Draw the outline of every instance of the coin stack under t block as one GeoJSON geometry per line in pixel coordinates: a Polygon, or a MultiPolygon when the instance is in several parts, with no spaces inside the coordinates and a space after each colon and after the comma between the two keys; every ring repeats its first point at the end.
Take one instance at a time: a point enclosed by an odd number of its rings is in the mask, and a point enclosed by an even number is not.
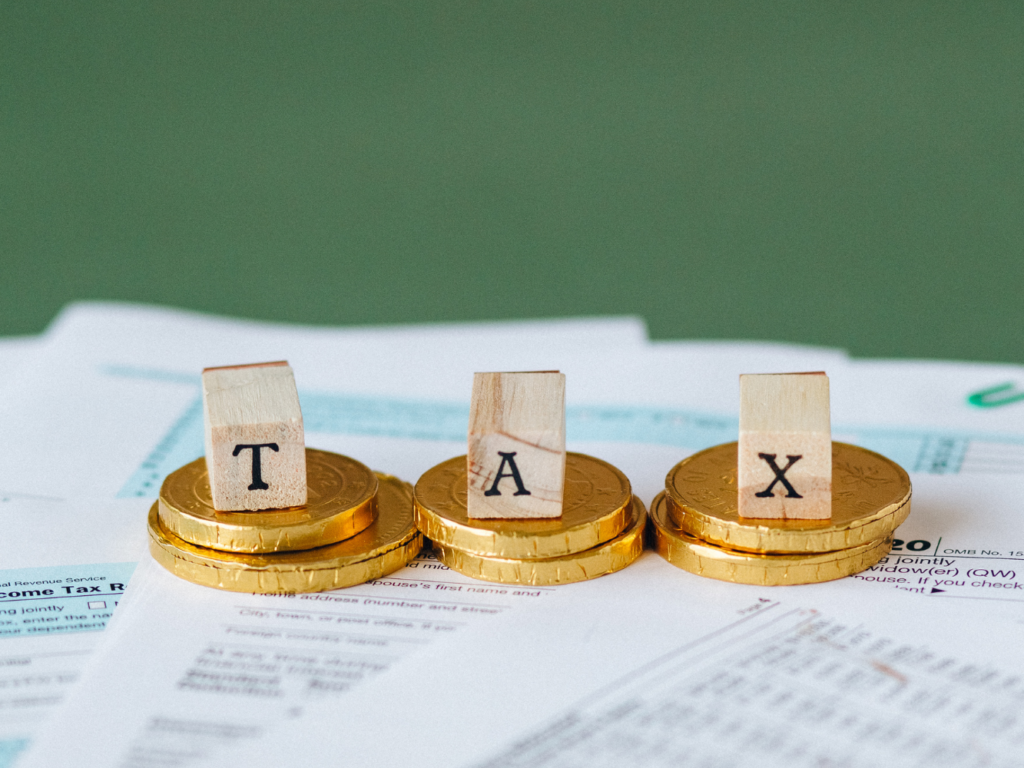
{"type": "Polygon", "coordinates": [[[148,518],[150,550],[156,560],[175,575],[198,584],[233,591],[269,593],[312,592],[355,585],[400,569],[419,553],[423,543],[412,516],[412,486],[396,478],[374,472],[353,458],[305,447],[302,417],[293,373],[286,361],[205,369],[202,374],[206,455],[168,475],[148,518]]]}
{"type": "Polygon", "coordinates": [[[840,578],[870,568],[891,550],[894,530],[910,515],[911,482],[907,473],[896,463],[870,450],[831,440],[828,379],[825,373],[745,375],[740,377],[740,442],[720,445],[699,452],[677,464],[666,477],[666,490],[654,499],[651,516],[655,549],[672,564],[699,575],[745,584],[774,585],[813,583],[840,578]]]}
{"type": "Polygon", "coordinates": [[[521,372],[513,373],[477,373],[474,377],[466,456],[455,457],[427,471],[415,485],[415,519],[442,563],[465,575],[492,582],[529,585],[551,585],[591,579],[626,567],[642,553],[646,512],[642,503],[633,495],[629,481],[619,470],[598,458],[565,451],[565,376],[558,372],[521,372]]]}

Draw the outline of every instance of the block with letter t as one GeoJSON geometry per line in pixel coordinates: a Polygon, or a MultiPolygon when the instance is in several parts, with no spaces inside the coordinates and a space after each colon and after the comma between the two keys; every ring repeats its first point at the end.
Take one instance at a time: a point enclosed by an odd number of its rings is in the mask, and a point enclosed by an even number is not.
{"type": "Polygon", "coordinates": [[[477,373],[474,377],[468,439],[467,470],[467,516],[480,519],[518,519],[559,518],[562,512],[566,452],[565,447],[565,376],[558,372],[477,373]]]}
{"type": "Polygon", "coordinates": [[[304,505],[307,501],[307,485],[303,422],[293,372],[287,362],[277,362],[203,369],[202,375],[206,458],[214,509],[220,511],[237,511],[275,509],[304,505]]]}
{"type": "Polygon", "coordinates": [[[828,376],[818,373],[740,375],[740,425],[737,475],[738,511],[740,518],[758,518],[828,520],[831,516],[832,474],[832,452],[828,376]]]}

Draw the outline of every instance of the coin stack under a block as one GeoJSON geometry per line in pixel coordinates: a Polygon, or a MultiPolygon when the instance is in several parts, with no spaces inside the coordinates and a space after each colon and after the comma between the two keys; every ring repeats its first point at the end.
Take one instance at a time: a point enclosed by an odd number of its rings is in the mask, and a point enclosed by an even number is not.
{"type": "Polygon", "coordinates": [[[828,520],[752,520],[738,517],[736,487],[737,443],[725,444],[697,453],[676,466],[666,478],[666,490],[655,498],[650,511],[655,549],[671,563],[695,574],[732,582],[767,586],[824,582],[869,569],[890,551],[893,532],[910,514],[911,483],[905,470],[878,453],[836,441],[833,445],[832,519],[828,520]]]}
{"type": "Polygon", "coordinates": [[[373,472],[359,461],[338,454],[306,448],[296,387],[291,368],[284,362],[206,369],[203,373],[206,456],[181,467],[166,478],[148,519],[151,554],[160,564],[179,577],[203,585],[233,591],[272,593],[312,592],[355,585],[400,569],[419,553],[423,542],[412,516],[412,486],[394,477],[373,472]]]}
{"type": "Polygon", "coordinates": [[[452,569],[477,579],[508,584],[553,585],[590,579],[621,569],[641,555],[647,511],[633,494],[627,477],[604,460],[565,451],[565,376],[557,371],[476,373],[474,377],[468,433],[468,454],[439,464],[421,476],[414,491],[416,523],[431,542],[439,560],[452,569]]]}
{"type": "Polygon", "coordinates": [[[894,531],[910,513],[911,482],[907,473],[896,463],[867,449],[831,440],[827,376],[819,373],[741,376],[740,442],[715,446],[683,460],[668,473],[665,491],[653,500],[651,514],[654,546],[672,564],[696,574],[727,581],[765,586],[824,582],[869,569],[890,551],[894,531]]]}
{"type": "Polygon", "coordinates": [[[305,505],[259,511],[223,512],[214,511],[205,459],[198,459],[168,476],[149,515],[150,550],[156,560],[175,575],[195,583],[232,591],[268,593],[313,592],[355,585],[397,570],[417,556],[423,543],[412,516],[412,486],[396,478],[375,473],[357,461],[338,454],[306,448],[309,500],[305,505]]]}
{"type": "Polygon", "coordinates": [[[503,584],[554,585],[594,578],[625,568],[642,553],[646,511],[639,499],[632,495],[629,480],[611,464],[583,454],[567,453],[565,460],[565,491],[561,517],[544,519],[473,519],[467,513],[467,457],[452,458],[425,473],[416,484],[414,496],[416,524],[431,542],[437,558],[448,567],[470,577],[503,584]]]}

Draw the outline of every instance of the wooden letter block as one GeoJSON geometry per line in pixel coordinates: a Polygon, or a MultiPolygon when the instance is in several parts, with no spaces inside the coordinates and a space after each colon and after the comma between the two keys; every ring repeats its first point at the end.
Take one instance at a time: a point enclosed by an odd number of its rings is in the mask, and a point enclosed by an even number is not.
{"type": "Polygon", "coordinates": [[[738,513],[742,518],[831,519],[832,460],[828,377],[823,373],[791,374],[740,375],[740,426],[738,456],[738,513]]]}
{"type": "Polygon", "coordinates": [[[557,372],[523,372],[519,373],[477,373],[474,377],[469,427],[467,460],[468,478],[467,514],[470,518],[515,519],[558,518],[562,513],[565,460],[565,376],[557,372]]]}
{"type": "Polygon", "coordinates": [[[307,504],[307,486],[303,422],[293,372],[286,362],[269,363],[204,369],[202,374],[206,460],[214,507],[217,511],[232,511],[274,509],[307,504]]]}

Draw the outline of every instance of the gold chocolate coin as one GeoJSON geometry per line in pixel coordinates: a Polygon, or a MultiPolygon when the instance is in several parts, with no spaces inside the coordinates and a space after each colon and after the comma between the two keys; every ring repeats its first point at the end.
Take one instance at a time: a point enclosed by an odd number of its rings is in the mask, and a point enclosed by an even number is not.
{"type": "Polygon", "coordinates": [[[175,575],[194,583],[231,591],[261,593],[293,593],[322,591],[356,585],[392,572],[404,566],[421,551],[423,540],[413,521],[411,485],[389,475],[377,474],[379,489],[377,495],[379,514],[373,524],[357,535],[341,542],[309,550],[263,554],[238,554],[192,545],[167,530],[162,524],[155,503],[149,514],[150,550],[155,560],[175,575]]]}
{"type": "Polygon", "coordinates": [[[596,578],[622,569],[636,560],[643,551],[646,516],[645,508],[638,498],[632,496],[632,503],[627,505],[630,513],[628,526],[615,538],[591,549],[558,557],[519,559],[482,556],[435,543],[434,550],[438,560],[450,568],[472,578],[505,584],[546,586],[571,583],[596,578]]]}
{"type": "Polygon", "coordinates": [[[666,477],[666,492],[669,499],[668,514],[677,526],[695,538],[731,549],[762,553],[814,553],[842,550],[888,538],[910,513],[911,483],[908,474],[896,463],[867,449],[839,442],[832,442],[832,516],[830,520],[759,519],[739,518],[737,504],[737,446],[735,442],[715,446],[692,455],[675,466],[666,477]]]}
{"type": "Polygon", "coordinates": [[[888,553],[892,545],[891,535],[876,541],[869,541],[847,549],[817,554],[762,554],[729,549],[702,541],[683,531],[674,524],[669,513],[669,503],[663,491],[654,500],[651,511],[651,527],[656,551],[670,563],[691,573],[728,582],[764,586],[770,586],[818,583],[838,579],[864,570],[875,564],[888,553]]]}
{"type": "Polygon", "coordinates": [[[277,510],[222,512],[214,510],[205,459],[201,457],[170,474],[161,487],[157,511],[163,529],[191,544],[232,552],[251,553],[268,553],[309,549],[348,539],[370,526],[376,515],[375,496],[378,484],[374,473],[360,462],[339,454],[306,448],[308,499],[307,505],[277,510]]]}
{"type": "Polygon", "coordinates": [[[560,518],[507,520],[472,519],[467,516],[467,464],[465,456],[453,458],[428,470],[416,484],[414,498],[417,523],[428,539],[441,546],[489,557],[523,559],[556,557],[590,549],[619,535],[630,522],[631,487],[627,478],[616,468],[600,459],[577,453],[567,453],[563,497],[563,511],[560,518]]]}

